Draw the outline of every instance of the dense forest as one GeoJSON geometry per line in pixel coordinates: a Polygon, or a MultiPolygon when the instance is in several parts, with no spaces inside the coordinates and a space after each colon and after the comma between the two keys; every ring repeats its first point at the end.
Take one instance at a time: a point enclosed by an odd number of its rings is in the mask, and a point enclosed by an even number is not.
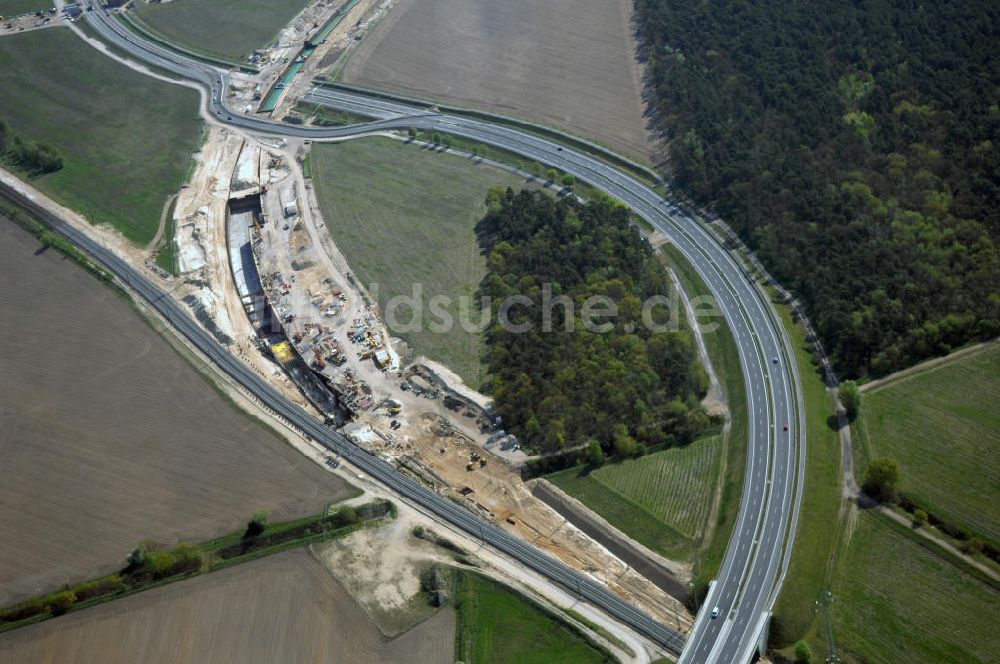
{"type": "Polygon", "coordinates": [[[676,185],[726,219],[759,254],[772,273],[804,302],[839,371],[849,376],[887,373],[974,339],[1000,334],[1000,57],[1000,5],[990,0],[946,0],[930,3],[913,0],[705,0],[635,0],[656,120],[670,146],[670,172],[676,185]]]}
{"type": "Polygon", "coordinates": [[[0,119],[0,163],[29,176],[34,176],[57,171],[63,167],[63,161],[57,150],[50,145],[43,143],[37,143],[24,140],[11,132],[8,126],[4,121],[0,119]]]}
{"type": "Polygon", "coordinates": [[[481,295],[490,297],[493,316],[485,336],[488,385],[505,428],[517,435],[525,446],[542,452],[581,447],[591,460],[606,455],[626,456],[641,453],[646,446],[687,442],[707,423],[698,403],[708,383],[695,354],[691,332],[682,322],[665,331],[651,329],[649,322],[665,324],[673,311],[662,300],[643,317],[643,306],[649,297],[669,294],[670,280],[647,243],[629,223],[627,211],[604,200],[583,205],[570,200],[557,201],[543,193],[524,191],[518,193],[492,190],[487,214],[476,229],[488,259],[488,271],[480,286],[481,295]],[[587,299],[602,295],[618,309],[617,317],[592,317],[592,324],[608,324],[605,331],[586,326],[583,313],[587,299]],[[530,331],[516,331],[502,324],[501,303],[512,296],[522,296],[532,302],[511,307],[505,316],[513,326],[531,323],[530,331]],[[546,300],[546,283],[552,294],[546,300]]]}

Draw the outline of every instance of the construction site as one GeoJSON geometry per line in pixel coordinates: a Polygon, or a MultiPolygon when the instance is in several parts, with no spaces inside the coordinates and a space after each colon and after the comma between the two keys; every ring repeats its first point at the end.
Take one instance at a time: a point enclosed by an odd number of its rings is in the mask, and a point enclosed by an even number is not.
{"type": "MultiPolygon", "coordinates": [[[[529,541],[649,609],[666,623],[687,631],[691,621],[673,582],[655,584],[543,501],[522,478],[521,465],[529,458],[495,418],[488,398],[467,387],[445,367],[426,361],[404,365],[400,360],[400,340],[390,337],[377,305],[356,278],[323,221],[310,181],[302,175],[301,160],[307,146],[290,142],[267,144],[239,138],[225,130],[213,130],[190,186],[184,190],[176,208],[177,248],[181,270],[175,293],[203,313],[203,324],[230,338],[243,360],[363,449],[386,460],[471,511],[529,541]]],[[[691,572],[679,564],[669,568],[680,579],[691,572]]]]}
{"type": "Polygon", "coordinates": [[[283,29],[276,43],[268,47],[255,50],[247,59],[257,71],[233,71],[230,97],[233,101],[231,106],[245,113],[295,120],[296,116],[292,111],[297,102],[312,84],[314,78],[323,74],[347,55],[353,46],[360,42],[369,29],[389,10],[395,0],[345,0],[310,4],[294,21],[283,29]]]}
{"type": "MultiPolygon", "coordinates": [[[[363,449],[390,462],[430,488],[580,570],[684,633],[690,629],[692,619],[680,599],[644,576],[533,493],[533,485],[522,480],[522,465],[530,458],[495,418],[490,399],[467,386],[446,367],[421,358],[407,365],[404,344],[389,334],[378,305],[352,268],[323,219],[312,183],[302,168],[310,146],[306,140],[248,137],[228,127],[210,126],[188,182],[183,185],[160,225],[177,257],[174,274],[155,267],[150,253],[107,233],[107,241],[154,276],[222,345],[289,399],[342,432],[363,449]]],[[[326,70],[392,5],[391,1],[355,0],[310,6],[275,46],[258,55],[258,73],[232,71],[230,95],[234,108],[281,117],[291,112],[314,76],[326,70]],[[283,80],[285,84],[270,112],[261,105],[283,80]]],[[[685,565],[673,565],[670,570],[685,582],[691,573],[685,565]]],[[[385,134],[386,139],[405,141],[405,135],[385,134]]]]}

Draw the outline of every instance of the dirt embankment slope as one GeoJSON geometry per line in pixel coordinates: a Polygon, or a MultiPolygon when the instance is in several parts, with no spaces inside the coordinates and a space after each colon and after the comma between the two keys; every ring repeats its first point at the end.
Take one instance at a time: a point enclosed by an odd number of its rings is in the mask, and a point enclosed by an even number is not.
{"type": "Polygon", "coordinates": [[[239,528],[254,510],[267,508],[276,520],[318,512],[329,502],[347,496],[345,484],[234,409],[120,298],[53,250],[43,251],[32,237],[5,219],[0,219],[0,261],[8,286],[0,291],[0,335],[5,340],[0,362],[0,530],[5,534],[0,553],[0,604],[119,567],[128,551],[140,540],[151,539],[168,545],[182,538],[206,538],[239,528]]]}
{"type": "Polygon", "coordinates": [[[638,543],[619,532],[608,522],[544,478],[530,483],[532,495],[541,500],[577,527],[662,590],[682,602],[687,602],[688,592],[685,583],[686,579],[679,578],[677,571],[669,568],[670,562],[661,558],[638,543]]]}
{"type": "Polygon", "coordinates": [[[493,111],[559,127],[595,140],[636,159],[648,161],[653,147],[642,110],[642,70],[636,59],[636,48],[631,21],[631,3],[626,0],[504,0],[400,0],[350,57],[341,76],[345,82],[436,101],[493,111]]]}

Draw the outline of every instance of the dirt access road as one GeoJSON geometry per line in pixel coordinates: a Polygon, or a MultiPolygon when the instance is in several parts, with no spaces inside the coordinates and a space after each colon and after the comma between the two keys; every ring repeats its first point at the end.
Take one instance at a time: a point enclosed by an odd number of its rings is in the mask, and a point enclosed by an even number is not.
{"type": "Polygon", "coordinates": [[[627,0],[504,0],[400,0],[360,44],[342,69],[342,81],[429,100],[492,111],[555,126],[589,138],[636,159],[649,163],[654,147],[642,111],[642,69],[636,59],[636,46],[631,19],[631,3],[627,0]]]}

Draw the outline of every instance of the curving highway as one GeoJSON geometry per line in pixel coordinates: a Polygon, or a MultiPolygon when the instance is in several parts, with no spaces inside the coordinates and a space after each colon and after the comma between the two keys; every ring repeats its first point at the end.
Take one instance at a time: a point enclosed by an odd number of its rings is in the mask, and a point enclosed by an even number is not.
{"type": "Polygon", "coordinates": [[[205,88],[208,112],[223,123],[259,134],[317,140],[347,138],[379,131],[413,128],[451,133],[517,153],[566,172],[624,202],[638,215],[663,232],[698,272],[714,296],[736,342],[747,392],[749,423],[748,455],[741,508],[721,569],[686,640],[591,579],[436,494],[384,462],[361,451],[283,397],[219,345],[185,311],[134,268],[79,231],[28,201],[19,201],[48,222],[58,232],[98,260],[161,313],[201,351],[272,410],[404,497],[569,589],[680,656],[680,662],[747,662],[752,658],[786,571],[798,513],[805,445],[798,380],[789,343],[770,303],[713,234],[682,210],[639,181],[597,159],[532,134],[478,120],[444,114],[335,89],[314,88],[306,100],[378,118],[367,124],[333,128],[315,128],[284,124],[232,112],[225,104],[228,73],[147,41],[130,31],[96,4],[83,14],[88,25],[104,40],[131,57],[205,88]]]}

